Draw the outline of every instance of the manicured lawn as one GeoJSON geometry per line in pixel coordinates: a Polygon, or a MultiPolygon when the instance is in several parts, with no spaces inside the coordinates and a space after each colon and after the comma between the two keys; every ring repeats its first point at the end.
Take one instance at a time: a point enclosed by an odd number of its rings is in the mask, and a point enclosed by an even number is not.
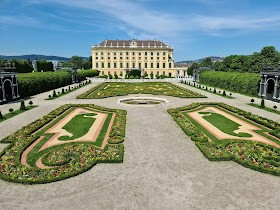
{"type": "MultiPolygon", "coordinates": [[[[280,176],[280,149],[271,145],[251,140],[239,139],[240,140],[226,139],[222,140],[218,139],[206,128],[193,119],[188,114],[187,112],[198,111],[206,107],[216,107],[240,119],[257,127],[259,129],[254,131],[254,132],[270,141],[280,145],[280,141],[278,132],[280,129],[280,124],[265,118],[260,117],[234,107],[221,103],[193,103],[191,105],[174,109],[169,109],[168,112],[174,119],[186,134],[189,135],[196,145],[207,158],[212,161],[227,161],[232,160],[248,168],[258,171],[275,175],[280,176]]],[[[233,134],[232,132],[238,128],[239,124],[235,124],[230,120],[217,115],[208,115],[208,113],[202,112],[202,114],[207,114],[208,121],[224,132],[233,134]]]]}
{"type": "Polygon", "coordinates": [[[34,105],[30,106],[26,106],[26,110],[19,110],[21,109],[11,112],[12,113],[8,113],[4,115],[3,114],[3,119],[0,119],[0,123],[17,115],[32,109],[37,107],[39,106],[35,106],[34,105]]]}
{"type": "Polygon", "coordinates": [[[249,103],[251,104],[247,104],[253,107],[265,110],[270,112],[275,113],[279,115],[280,115],[280,111],[279,111],[276,109],[274,109],[267,107],[262,108],[260,105],[252,103],[249,103]]]}
{"type": "Polygon", "coordinates": [[[205,96],[180,87],[170,83],[158,82],[135,83],[123,83],[111,82],[109,83],[103,83],[80,95],[76,98],[84,99],[88,98],[97,99],[117,96],[121,96],[131,94],[143,94],[164,95],[177,97],[184,98],[204,98],[205,96]]]}
{"type": "Polygon", "coordinates": [[[83,136],[88,133],[89,130],[93,124],[95,120],[95,118],[91,117],[97,115],[93,113],[92,113],[89,113],[85,114],[81,114],[77,115],[70,120],[63,128],[64,129],[70,133],[73,134],[70,138],[70,136],[63,136],[59,137],[59,140],[71,140],[79,138],[83,136]]]}
{"type": "Polygon", "coordinates": [[[205,112],[198,112],[201,114],[206,115],[202,117],[213,125],[220,130],[225,133],[233,136],[244,137],[252,137],[252,135],[250,134],[241,132],[239,133],[233,132],[239,129],[240,125],[237,123],[229,119],[224,116],[217,113],[205,112]]]}

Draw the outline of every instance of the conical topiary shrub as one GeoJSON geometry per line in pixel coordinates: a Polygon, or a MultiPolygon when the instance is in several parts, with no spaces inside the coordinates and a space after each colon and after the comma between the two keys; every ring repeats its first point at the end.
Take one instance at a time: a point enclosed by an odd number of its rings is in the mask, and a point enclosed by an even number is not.
{"type": "Polygon", "coordinates": [[[54,89],[53,94],[52,98],[53,97],[57,97],[56,91],[54,89]]]}
{"type": "Polygon", "coordinates": [[[265,108],[265,102],[263,98],[261,101],[261,105],[260,106],[261,108],[265,108]]]}
{"type": "Polygon", "coordinates": [[[0,110],[0,119],[3,119],[4,118],[0,110]]]}
{"type": "Polygon", "coordinates": [[[26,109],[24,101],[21,101],[20,108],[20,110],[26,110],[26,109]]]}

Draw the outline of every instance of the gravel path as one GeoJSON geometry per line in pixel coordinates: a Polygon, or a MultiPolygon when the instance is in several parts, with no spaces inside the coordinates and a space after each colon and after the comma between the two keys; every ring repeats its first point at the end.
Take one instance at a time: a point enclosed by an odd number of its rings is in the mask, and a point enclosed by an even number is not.
{"type": "MultiPolygon", "coordinates": [[[[166,112],[168,108],[187,105],[195,101],[221,101],[275,120],[280,121],[280,116],[248,106],[240,99],[227,99],[202,91],[209,99],[184,99],[162,96],[157,97],[165,98],[170,102],[166,106],[148,107],[135,107],[116,104],[119,97],[108,98],[100,100],[76,100],[75,96],[91,88],[95,83],[53,101],[45,101],[42,93],[34,99],[40,105],[37,109],[31,110],[0,124],[0,134],[1,138],[44,115],[65,103],[94,103],[106,107],[126,109],[128,111],[125,143],[125,153],[124,164],[98,164],[87,172],[75,177],[59,182],[42,185],[27,186],[0,181],[0,209],[141,209],[279,209],[280,189],[279,191],[280,178],[247,169],[233,162],[211,162],[207,160],[195,145],[166,112]]],[[[180,84],[180,86],[192,89],[187,86],[180,84]]],[[[198,93],[202,90],[193,89],[198,93]]],[[[1,150],[4,144],[0,144],[1,150]]]]}

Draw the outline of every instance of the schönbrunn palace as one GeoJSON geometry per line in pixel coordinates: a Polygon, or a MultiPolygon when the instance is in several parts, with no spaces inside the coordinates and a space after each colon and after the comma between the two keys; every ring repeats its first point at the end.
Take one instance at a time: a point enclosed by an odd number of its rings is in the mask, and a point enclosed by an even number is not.
{"type": "Polygon", "coordinates": [[[173,54],[174,48],[168,45],[167,45],[161,41],[155,40],[134,40],[106,40],[101,43],[97,45],[92,45],[92,69],[96,69],[100,71],[100,76],[107,75],[117,75],[121,78],[124,78],[127,73],[132,70],[137,70],[141,71],[141,75],[149,75],[146,77],[151,77],[151,74],[161,76],[176,77],[180,76],[183,77],[187,75],[188,64],[174,64],[173,54]]]}

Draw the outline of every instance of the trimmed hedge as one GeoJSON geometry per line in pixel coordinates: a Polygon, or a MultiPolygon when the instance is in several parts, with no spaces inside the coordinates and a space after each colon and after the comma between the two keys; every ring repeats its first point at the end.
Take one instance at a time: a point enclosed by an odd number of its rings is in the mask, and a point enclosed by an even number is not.
{"type": "MultiPolygon", "coordinates": [[[[199,124],[197,125],[193,124],[192,119],[187,117],[184,113],[195,109],[196,110],[201,106],[217,106],[236,115],[244,120],[248,119],[258,123],[256,126],[260,127],[260,124],[266,130],[265,126],[273,130],[269,133],[271,134],[278,138],[279,138],[279,132],[280,124],[253,114],[222,103],[193,103],[191,105],[174,109],[169,109],[168,112],[188,136],[190,136],[197,146],[208,160],[213,161],[225,161],[232,160],[248,168],[265,173],[280,176],[280,149],[266,144],[245,140],[232,140],[230,139],[221,141],[214,138],[201,128],[199,124]]],[[[266,137],[272,140],[272,137],[267,135],[266,137]]],[[[279,143],[279,139],[273,139],[279,143]]]]}
{"type": "Polygon", "coordinates": [[[200,73],[200,83],[211,86],[216,87],[235,92],[239,93],[253,96],[257,96],[258,94],[260,78],[260,75],[256,73],[245,73],[229,72],[209,71],[205,71],[200,73]]]}
{"type": "MultiPolygon", "coordinates": [[[[19,89],[19,93],[21,97],[25,97],[35,95],[41,93],[58,88],[72,84],[72,75],[70,71],[62,71],[58,72],[39,72],[20,74],[18,76],[19,89]]],[[[82,71],[78,71],[78,77],[79,81],[85,80],[87,76],[88,77],[92,77],[100,74],[99,73],[99,72],[95,70],[86,70],[82,71]]]]}
{"type": "Polygon", "coordinates": [[[71,105],[67,104],[51,112],[47,115],[28,125],[4,139],[2,142],[11,142],[0,154],[0,178],[7,181],[25,184],[43,184],[61,180],[78,175],[88,170],[98,163],[122,163],[124,154],[124,146],[115,141],[116,139],[120,142],[124,141],[125,131],[126,111],[101,107],[91,104],[83,104],[71,105]],[[55,134],[45,134],[45,131],[67,115],[76,107],[82,107],[95,110],[115,113],[115,119],[111,129],[108,142],[103,149],[97,146],[92,142],[68,142],[64,144],[51,147],[41,151],[38,151],[42,145],[38,144],[30,151],[27,158],[27,163],[32,167],[28,167],[21,164],[21,157],[23,152],[41,136],[45,136],[46,140],[55,134]],[[34,164],[40,156],[45,166],[51,166],[51,168],[43,169],[37,168],[34,164]],[[49,124],[41,130],[38,130],[47,124],[49,124]],[[114,144],[109,143],[114,140],[114,144]]]}

